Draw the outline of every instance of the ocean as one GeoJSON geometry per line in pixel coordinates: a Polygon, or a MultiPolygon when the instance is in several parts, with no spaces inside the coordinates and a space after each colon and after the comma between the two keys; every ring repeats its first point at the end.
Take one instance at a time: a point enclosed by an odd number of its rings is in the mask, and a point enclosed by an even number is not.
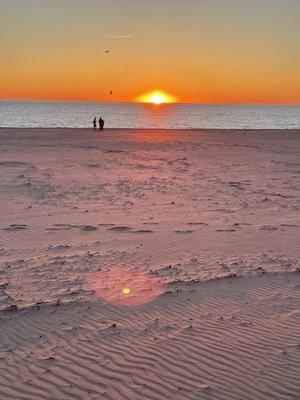
{"type": "Polygon", "coordinates": [[[22,102],[0,101],[0,127],[42,127],[53,128],[57,127],[84,128],[91,127],[93,118],[102,116],[105,120],[105,127],[109,128],[194,129],[208,128],[215,129],[296,129],[300,128],[300,106],[254,105],[211,105],[189,104],[167,104],[158,106],[154,105],[135,103],[106,103],[84,102],[22,102]]]}

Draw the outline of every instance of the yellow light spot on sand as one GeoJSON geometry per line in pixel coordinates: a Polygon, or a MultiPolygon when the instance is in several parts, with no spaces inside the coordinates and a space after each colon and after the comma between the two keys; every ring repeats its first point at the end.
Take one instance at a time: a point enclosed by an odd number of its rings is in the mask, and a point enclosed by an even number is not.
{"type": "Polygon", "coordinates": [[[151,103],[157,105],[163,104],[176,102],[176,98],[172,96],[161,91],[153,91],[151,92],[146,94],[138,97],[136,101],[146,103],[151,103]]]}
{"type": "Polygon", "coordinates": [[[122,292],[123,292],[124,295],[129,295],[131,292],[130,288],[123,288],[122,292]]]}

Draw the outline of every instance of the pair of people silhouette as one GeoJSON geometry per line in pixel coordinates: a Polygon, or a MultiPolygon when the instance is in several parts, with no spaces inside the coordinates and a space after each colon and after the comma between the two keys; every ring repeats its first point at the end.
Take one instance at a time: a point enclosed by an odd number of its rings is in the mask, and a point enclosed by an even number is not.
{"type": "MultiPolygon", "coordinates": [[[[105,122],[102,118],[101,116],[99,119],[99,131],[104,129],[104,122],[105,122]]],[[[96,130],[97,128],[97,121],[96,116],[93,121],[93,130],[96,130]]]]}

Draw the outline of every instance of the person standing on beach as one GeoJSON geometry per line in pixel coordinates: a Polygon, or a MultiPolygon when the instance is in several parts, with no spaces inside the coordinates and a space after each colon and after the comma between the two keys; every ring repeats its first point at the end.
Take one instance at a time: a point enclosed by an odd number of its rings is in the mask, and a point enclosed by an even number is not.
{"type": "Polygon", "coordinates": [[[96,130],[97,126],[97,123],[96,116],[93,121],[93,130],[96,130]]]}
{"type": "Polygon", "coordinates": [[[99,119],[99,130],[103,130],[104,128],[104,122],[105,122],[102,118],[101,116],[99,119]]]}

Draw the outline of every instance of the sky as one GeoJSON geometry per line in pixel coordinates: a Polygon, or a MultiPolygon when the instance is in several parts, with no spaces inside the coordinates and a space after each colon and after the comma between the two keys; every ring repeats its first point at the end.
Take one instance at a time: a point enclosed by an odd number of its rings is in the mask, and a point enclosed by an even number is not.
{"type": "Polygon", "coordinates": [[[300,0],[0,0],[0,99],[27,99],[87,101],[134,101],[140,96],[153,90],[161,90],[175,97],[181,102],[218,103],[273,103],[300,104],[300,0]]]}

